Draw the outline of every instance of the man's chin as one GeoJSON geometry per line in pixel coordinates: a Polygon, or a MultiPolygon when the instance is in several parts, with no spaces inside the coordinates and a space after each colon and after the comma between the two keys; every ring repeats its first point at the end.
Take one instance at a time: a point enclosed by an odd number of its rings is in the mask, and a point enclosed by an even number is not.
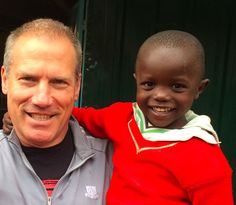
{"type": "Polygon", "coordinates": [[[35,147],[44,148],[53,146],[57,143],[54,142],[52,134],[44,131],[35,131],[34,129],[34,131],[27,133],[23,138],[19,137],[21,142],[24,146],[31,147],[35,147]]]}

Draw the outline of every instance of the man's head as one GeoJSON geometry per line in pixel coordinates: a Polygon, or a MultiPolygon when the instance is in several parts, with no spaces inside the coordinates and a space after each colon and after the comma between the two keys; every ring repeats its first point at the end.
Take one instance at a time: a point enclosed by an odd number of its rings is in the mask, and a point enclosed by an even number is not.
{"type": "Polygon", "coordinates": [[[204,49],[199,41],[192,35],[185,32],[174,30],[168,30],[156,34],[147,39],[140,48],[137,56],[135,72],[135,76],[137,84],[137,102],[147,119],[155,126],[169,128],[179,128],[186,124],[185,114],[191,107],[194,100],[197,99],[208,83],[208,79],[203,80],[205,65],[204,49]]]}
{"type": "Polygon", "coordinates": [[[4,64],[1,70],[2,78],[2,92],[7,95],[8,111],[17,135],[23,145],[35,147],[49,147],[58,144],[63,140],[68,128],[68,123],[75,100],[78,98],[80,86],[81,48],[79,42],[76,38],[71,30],[60,22],[49,19],[38,19],[23,25],[11,33],[7,39],[4,57],[4,64]]]}

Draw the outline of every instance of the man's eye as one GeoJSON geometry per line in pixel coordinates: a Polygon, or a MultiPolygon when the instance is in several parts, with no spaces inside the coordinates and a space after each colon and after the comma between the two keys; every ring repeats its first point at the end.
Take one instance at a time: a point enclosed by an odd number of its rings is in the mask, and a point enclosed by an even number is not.
{"type": "Polygon", "coordinates": [[[34,77],[27,76],[19,78],[20,81],[24,83],[31,83],[36,81],[36,79],[34,77]]]}
{"type": "Polygon", "coordinates": [[[59,87],[63,87],[67,86],[68,83],[64,80],[58,79],[54,79],[56,80],[52,80],[51,83],[55,86],[59,87]]]}
{"type": "Polygon", "coordinates": [[[63,80],[57,79],[55,80],[53,80],[52,83],[57,84],[63,84],[67,83],[63,80]]]}

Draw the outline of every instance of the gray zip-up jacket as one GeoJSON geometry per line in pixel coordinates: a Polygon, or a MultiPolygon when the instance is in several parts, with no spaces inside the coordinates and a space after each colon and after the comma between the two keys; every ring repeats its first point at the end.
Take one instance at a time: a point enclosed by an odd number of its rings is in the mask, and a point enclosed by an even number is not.
{"type": "Polygon", "coordinates": [[[75,147],[75,152],[70,165],[64,176],[59,180],[50,199],[48,196],[46,190],[40,179],[36,174],[22,151],[19,141],[14,131],[8,136],[5,136],[0,130],[0,205],[72,205],[105,205],[105,196],[109,183],[111,172],[112,171],[111,158],[112,150],[111,145],[108,141],[99,139],[92,138],[79,125],[76,120],[72,119],[70,121],[70,126],[74,137],[75,147]]]}

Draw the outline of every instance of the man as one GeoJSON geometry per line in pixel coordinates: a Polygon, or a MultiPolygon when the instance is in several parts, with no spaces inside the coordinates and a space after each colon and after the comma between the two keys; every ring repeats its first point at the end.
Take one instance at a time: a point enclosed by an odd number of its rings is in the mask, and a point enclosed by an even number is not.
{"type": "Polygon", "coordinates": [[[80,87],[81,48],[78,41],[70,29],[59,22],[51,19],[38,19],[21,26],[11,33],[7,39],[4,57],[4,64],[1,69],[2,79],[2,92],[7,95],[8,110],[14,129],[8,137],[0,132],[0,205],[41,205],[45,204],[66,205],[80,204],[87,205],[98,205],[105,204],[105,194],[109,183],[111,167],[109,156],[109,147],[107,142],[90,137],[79,125],[74,119],[70,118],[74,102],[78,98],[80,87]]]}

